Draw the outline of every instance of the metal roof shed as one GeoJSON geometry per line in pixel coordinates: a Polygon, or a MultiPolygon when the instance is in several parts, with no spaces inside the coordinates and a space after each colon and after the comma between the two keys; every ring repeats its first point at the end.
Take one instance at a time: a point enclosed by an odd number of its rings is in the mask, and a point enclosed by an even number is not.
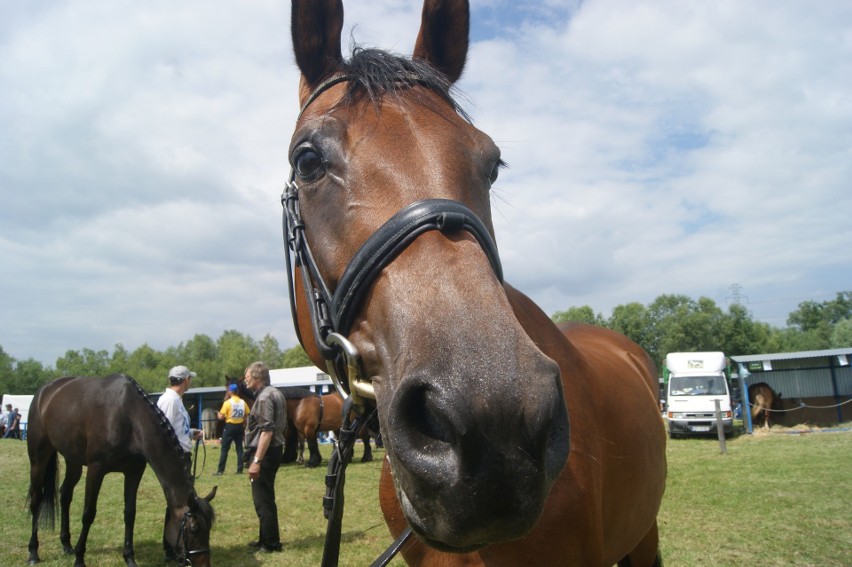
{"type": "MultiPolygon", "coordinates": [[[[852,379],[852,347],[822,350],[730,356],[738,365],[739,373],[747,385],[763,382],[769,384],[778,394],[783,394],[784,412],[795,414],[781,421],[801,423],[808,422],[824,425],[832,425],[852,420],[852,379]]],[[[749,432],[751,427],[749,412],[745,411],[749,432]]],[[[747,386],[743,393],[747,403],[747,386]]]]}

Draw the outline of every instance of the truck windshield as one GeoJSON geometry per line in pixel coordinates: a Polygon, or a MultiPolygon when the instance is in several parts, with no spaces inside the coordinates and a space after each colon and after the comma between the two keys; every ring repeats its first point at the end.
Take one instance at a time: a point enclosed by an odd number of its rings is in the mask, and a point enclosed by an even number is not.
{"type": "Polygon", "coordinates": [[[724,379],[719,376],[691,376],[687,377],[670,377],[670,395],[679,396],[702,395],[723,395],[727,394],[724,379]]]}

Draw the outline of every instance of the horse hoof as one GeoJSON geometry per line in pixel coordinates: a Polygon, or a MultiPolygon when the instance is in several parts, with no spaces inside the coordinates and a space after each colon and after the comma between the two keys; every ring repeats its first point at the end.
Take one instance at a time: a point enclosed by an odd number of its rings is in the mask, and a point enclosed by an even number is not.
{"type": "Polygon", "coordinates": [[[39,563],[40,563],[40,558],[37,556],[33,557],[32,555],[28,560],[27,564],[30,565],[35,565],[39,563]]]}

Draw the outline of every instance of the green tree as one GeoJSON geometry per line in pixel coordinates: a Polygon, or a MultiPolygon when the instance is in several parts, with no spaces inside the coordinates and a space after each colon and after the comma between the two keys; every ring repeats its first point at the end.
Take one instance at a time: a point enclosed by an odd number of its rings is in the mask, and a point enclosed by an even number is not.
{"type": "Polygon", "coordinates": [[[788,334],[790,350],[812,350],[825,349],[831,347],[834,327],[845,319],[852,318],[852,292],[845,291],[837,293],[835,299],[820,303],[810,300],[800,303],[797,310],[790,313],[786,323],[795,331],[788,334]]]}
{"type": "Polygon", "coordinates": [[[224,332],[218,339],[217,344],[220,360],[220,364],[221,372],[228,376],[242,376],[246,367],[254,361],[260,360],[260,350],[255,343],[250,337],[235,330],[229,330],[224,332]]]}
{"type": "Polygon", "coordinates": [[[577,322],[603,326],[605,323],[603,316],[595,313],[590,306],[586,305],[581,307],[572,307],[564,311],[558,311],[552,316],[552,320],[556,323],[569,322],[577,322]]]}
{"type": "Polygon", "coordinates": [[[837,323],[834,327],[831,335],[830,344],[830,348],[841,348],[852,347],[852,319],[847,318],[839,321],[837,323]]]}
{"type": "Polygon", "coordinates": [[[271,334],[267,334],[258,342],[259,354],[259,359],[265,362],[271,368],[284,368],[284,354],[281,350],[278,342],[271,334]]]}
{"type": "Polygon", "coordinates": [[[649,314],[645,306],[638,302],[634,302],[624,305],[620,305],[615,307],[611,316],[608,320],[606,326],[611,329],[623,334],[641,346],[648,352],[652,342],[650,335],[649,314]]]}
{"type": "Polygon", "coordinates": [[[287,350],[283,354],[281,368],[295,368],[313,365],[313,363],[309,358],[301,345],[297,345],[287,350]]]}
{"type": "Polygon", "coordinates": [[[53,376],[50,369],[45,369],[41,362],[35,360],[31,358],[24,361],[17,361],[15,369],[15,380],[12,386],[14,394],[29,395],[34,394],[40,387],[50,381],[53,376]]]}
{"type": "Polygon", "coordinates": [[[15,359],[6,353],[2,346],[0,346],[0,394],[7,393],[12,393],[11,386],[14,379],[14,373],[15,359]]]}
{"type": "Polygon", "coordinates": [[[166,387],[168,370],[173,366],[166,357],[145,343],[132,352],[128,358],[128,367],[125,372],[133,377],[148,392],[160,391],[166,387]]]}
{"type": "Polygon", "coordinates": [[[123,373],[130,374],[129,363],[130,354],[121,343],[114,344],[114,349],[108,365],[107,374],[123,373]]]}
{"type": "Polygon", "coordinates": [[[109,354],[106,350],[96,351],[86,348],[79,351],[68,350],[64,356],[56,360],[56,372],[64,376],[102,376],[106,374],[110,364],[110,359],[109,354]]]}
{"type": "Polygon", "coordinates": [[[658,366],[662,366],[667,352],[683,352],[720,350],[718,335],[722,312],[711,299],[702,297],[697,302],[684,295],[661,295],[648,306],[649,331],[647,344],[643,346],[658,366]]]}
{"type": "Polygon", "coordinates": [[[224,384],[224,375],[219,357],[219,349],[216,342],[206,334],[197,334],[188,341],[180,343],[177,348],[168,348],[165,355],[174,361],[174,365],[185,365],[198,375],[193,382],[193,386],[212,386],[224,384]]]}
{"type": "Polygon", "coordinates": [[[742,304],[732,304],[729,308],[728,312],[721,320],[719,332],[720,348],[726,355],[733,356],[767,352],[772,329],[767,324],[753,321],[751,314],[742,304]]]}

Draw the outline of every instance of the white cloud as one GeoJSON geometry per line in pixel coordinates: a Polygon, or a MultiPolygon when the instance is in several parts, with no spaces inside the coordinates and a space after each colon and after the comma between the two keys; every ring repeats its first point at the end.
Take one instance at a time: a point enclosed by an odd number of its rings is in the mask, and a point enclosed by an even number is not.
{"type": "MultiPolygon", "coordinates": [[[[852,8],[843,3],[626,1],[607,0],[525,3],[494,0],[473,3],[473,46],[461,85],[476,124],[494,138],[510,165],[498,181],[494,216],[507,279],[536,299],[548,313],[587,303],[600,312],[630,301],[648,302],[661,293],[707,295],[724,305],[731,283],[741,284],[757,315],[779,325],[800,300],[829,300],[850,281],[848,214],[852,173],[852,8]]],[[[285,347],[294,344],[285,291],[278,197],[287,174],[287,149],[296,113],[297,72],[290,52],[288,2],[257,0],[239,5],[156,1],[3,3],[0,9],[0,290],[0,345],[15,358],[34,357],[51,364],[68,349],[110,349],[119,341],[132,350],[144,342],[161,349],[203,332],[215,337],[232,327],[258,338],[272,332],[285,347]]],[[[344,53],[351,39],[409,54],[419,25],[420,6],[401,0],[347,4],[344,53]]]]}

